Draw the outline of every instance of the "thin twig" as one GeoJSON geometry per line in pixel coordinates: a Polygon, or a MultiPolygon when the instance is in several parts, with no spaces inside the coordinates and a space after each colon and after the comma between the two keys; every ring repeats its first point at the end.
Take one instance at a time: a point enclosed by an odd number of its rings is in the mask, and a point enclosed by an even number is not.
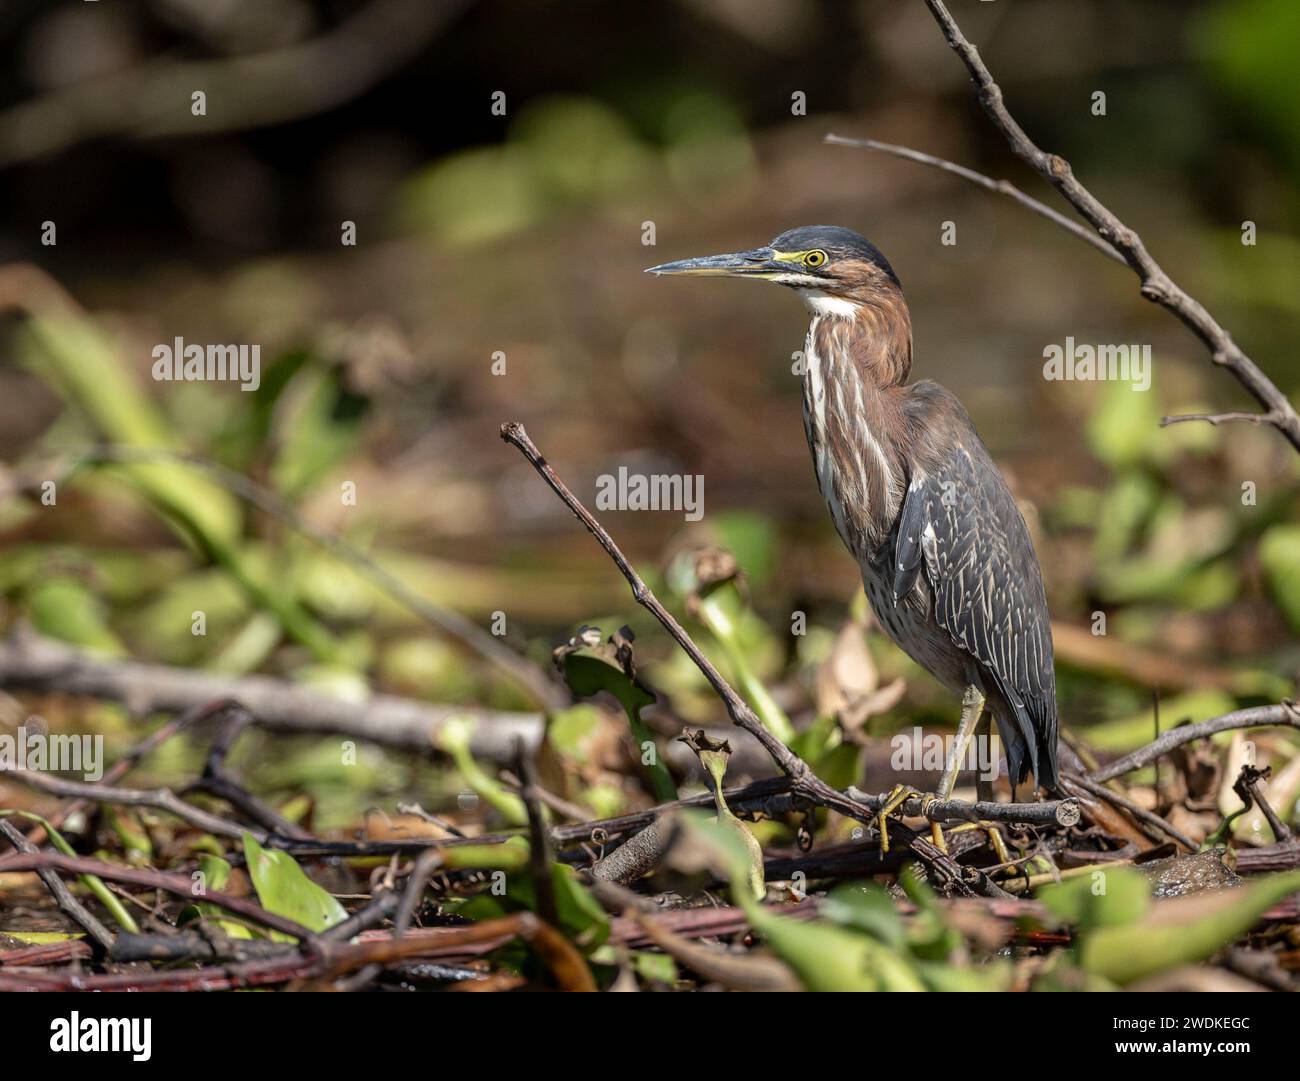
{"type": "MultiPolygon", "coordinates": [[[[635,601],[650,611],[699,669],[721,699],[732,722],[756,738],[790,780],[792,793],[867,824],[875,820],[876,812],[830,786],[815,775],[805,762],[765,727],[752,709],[744,702],[645,583],[609,535],[548,464],[519,421],[502,424],[501,437],[518,449],[553,491],[598,542],[629,583],[635,601]]],[[[918,857],[943,881],[962,892],[972,892],[967,873],[979,890],[994,896],[1004,892],[976,868],[962,868],[928,839],[900,824],[894,829],[918,857]]]]}
{"type": "Polygon", "coordinates": [[[352,702],[266,675],[231,677],[209,672],[93,655],[60,642],[23,632],[0,642],[0,688],[45,691],[123,702],[134,714],[180,712],[218,700],[235,699],[250,711],[262,728],[285,732],[331,733],[428,754],[433,752],[431,738],[449,717],[473,718],[471,749],[475,757],[507,764],[513,755],[515,737],[521,735],[533,746],[541,737],[542,719],[539,713],[496,711],[466,706],[439,705],[390,695],[373,695],[362,703],[352,702]]]}
{"type": "MultiPolygon", "coordinates": [[[[83,875],[93,875],[106,880],[119,881],[142,887],[162,890],[189,901],[194,900],[194,883],[189,876],[143,868],[127,867],[93,859],[67,856],[60,853],[39,851],[34,853],[18,852],[0,858],[0,873],[35,871],[46,868],[83,875]]],[[[306,945],[318,936],[295,921],[268,911],[248,900],[212,890],[206,890],[200,899],[273,929],[297,937],[306,945]]]]}
{"type": "Polygon", "coordinates": [[[1198,849],[1198,844],[1159,815],[1147,810],[1126,797],[1080,774],[1070,774],[1069,779],[1090,793],[1122,809],[1141,822],[1175,841],[1192,853],[1198,849]]]}
{"type": "Polygon", "coordinates": [[[981,106],[1016,154],[1057,189],[1101,238],[1123,258],[1141,280],[1141,295],[1173,314],[1204,343],[1214,363],[1228,369],[1245,389],[1264,407],[1267,423],[1276,428],[1300,452],[1300,415],[1286,396],[1241,349],[1226,331],[1199,302],[1177,285],[1146,248],[1140,234],[1126,225],[1076,178],[1068,161],[1037,146],[1006,108],[1001,91],[974,45],[967,39],[941,0],[924,0],[950,46],[957,53],[974,83],[981,106]]]}
{"type": "Polygon", "coordinates": [[[1271,774],[1271,767],[1259,768],[1247,764],[1242,766],[1237,780],[1234,784],[1234,790],[1248,807],[1253,803],[1262,812],[1270,827],[1277,842],[1286,843],[1293,839],[1291,830],[1281,819],[1261,791],[1261,783],[1266,782],[1271,774]]]}
{"type": "Polygon", "coordinates": [[[1281,418],[1280,414],[1236,411],[1211,414],[1202,413],[1194,414],[1170,415],[1162,417],[1159,426],[1164,427],[1179,423],[1194,421],[1206,422],[1214,426],[1224,423],[1233,422],[1259,423],[1276,424],[1281,418]]]}
{"type": "Polygon", "coordinates": [[[228,771],[226,761],[233,744],[244,730],[254,719],[248,711],[241,707],[230,711],[212,739],[201,778],[183,791],[202,791],[221,799],[228,803],[271,834],[306,841],[313,839],[311,834],[290,821],[246,790],[228,771]]]}
{"type": "MultiPolygon", "coordinates": [[[[107,952],[114,946],[113,933],[73,895],[70,889],[53,869],[44,866],[37,869],[37,873],[54,898],[60,909],[82,928],[107,952]]],[[[7,817],[0,816],[0,833],[20,852],[31,854],[40,851],[7,817]]]]}
{"type": "Polygon", "coordinates": [[[528,814],[529,855],[528,864],[537,904],[537,913],[547,924],[559,926],[558,906],[552,875],[553,856],[549,840],[545,815],[540,797],[535,767],[521,741],[517,749],[516,768],[521,783],[520,794],[528,814]]]}
{"type": "Polygon", "coordinates": [[[1105,782],[1145,766],[1183,744],[1228,730],[1267,726],[1281,726],[1300,729],[1300,707],[1288,700],[1280,704],[1245,708],[1214,718],[1193,724],[1178,726],[1167,731],[1154,741],[1087,774],[1087,780],[1098,783],[1105,782]]]}
{"type": "Polygon", "coordinates": [[[868,139],[851,138],[831,133],[824,137],[825,143],[879,151],[935,168],[960,177],[989,191],[1009,197],[1027,209],[1046,218],[1095,248],[1109,258],[1122,263],[1126,261],[1106,241],[1058,211],[1031,197],[1005,179],[995,179],[977,171],[942,158],[904,146],[868,139]]]}
{"type": "MultiPolygon", "coordinates": [[[[125,753],[95,784],[112,785],[123,777],[143,758],[172,737],[208,719],[220,716],[230,710],[244,708],[229,698],[195,704],[160,727],[125,753]]],[[[92,800],[77,799],[64,805],[46,818],[57,829],[70,816],[88,806],[92,800]]],[[[44,825],[38,825],[26,836],[34,845],[40,845],[47,835],[44,825]]]]}
{"type": "Polygon", "coordinates": [[[32,770],[18,771],[0,771],[0,777],[13,780],[51,795],[126,806],[145,807],[168,813],[208,832],[237,839],[247,832],[253,835],[262,843],[274,843],[278,840],[289,840],[267,830],[240,826],[185,802],[168,788],[144,789],[131,789],[86,782],[79,782],[32,770]]]}

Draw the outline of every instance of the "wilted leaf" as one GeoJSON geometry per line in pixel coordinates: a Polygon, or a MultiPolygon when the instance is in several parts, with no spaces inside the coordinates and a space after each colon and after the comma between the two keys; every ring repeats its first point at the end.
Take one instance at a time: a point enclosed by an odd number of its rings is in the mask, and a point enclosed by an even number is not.
{"type": "Polygon", "coordinates": [[[651,753],[650,762],[644,766],[646,774],[658,802],[674,801],[678,798],[675,784],[641,715],[641,710],[657,701],[654,694],[636,675],[631,632],[626,626],[602,644],[599,628],[584,627],[569,642],[554,651],[553,658],[574,693],[586,697],[605,691],[619,701],[627,716],[632,736],[642,762],[647,752],[651,753]]]}

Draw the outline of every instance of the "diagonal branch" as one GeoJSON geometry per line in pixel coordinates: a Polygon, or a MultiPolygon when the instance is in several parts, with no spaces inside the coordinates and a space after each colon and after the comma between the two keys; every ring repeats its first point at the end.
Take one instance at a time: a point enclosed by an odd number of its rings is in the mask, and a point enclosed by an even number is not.
{"type": "MultiPolygon", "coordinates": [[[[1130,266],[1140,279],[1142,296],[1173,314],[1203,342],[1215,363],[1227,369],[1264,409],[1259,422],[1271,424],[1300,452],[1300,415],[1287,397],[1245,353],[1203,305],[1178,286],[1146,248],[1139,234],[1125,224],[1076,178],[1068,161],[1037,146],[1006,108],[1002,92],[973,44],[966,38],[941,0],[924,0],[948,43],[964,64],[975,85],[981,106],[1016,154],[1055,187],[1112,250],[1130,266]]],[[[997,182],[959,166],[945,169],[983,186],[1009,194],[997,182]]]]}
{"type": "MultiPolygon", "coordinates": [[[[772,734],[696,645],[692,638],[651,591],[603,527],[569,489],[539,451],[520,422],[509,422],[501,426],[501,438],[517,448],[565,505],[600,544],[631,586],[634,599],[649,611],[693,661],[721,699],[732,722],[756,738],[788,778],[791,793],[861,822],[874,823],[877,817],[877,810],[830,786],[816,776],[806,762],[772,734]]],[[[977,868],[963,868],[931,841],[907,827],[894,826],[896,832],[938,878],[964,893],[972,892],[966,876],[970,875],[979,891],[991,896],[1002,896],[1006,893],[977,868]]]]}

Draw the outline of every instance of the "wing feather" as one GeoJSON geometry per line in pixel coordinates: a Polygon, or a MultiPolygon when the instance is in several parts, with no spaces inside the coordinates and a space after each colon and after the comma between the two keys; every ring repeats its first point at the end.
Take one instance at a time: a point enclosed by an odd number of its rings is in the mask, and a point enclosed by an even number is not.
{"type": "Polygon", "coordinates": [[[922,571],[932,592],[934,617],[956,645],[977,659],[1014,714],[1010,730],[999,719],[1013,781],[1018,784],[1031,769],[1041,785],[1056,784],[1057,714],[1051,633],[1040,569],[1025,522],[1001,475],[955,398],[931,384],[916,384],[916,388],[929,387],[920,398],[933,401],[936,394],[946,395],[961,422],[953,440],[914,470],[898,521],[894,585],[896,603],[910,592],[922,571]]]}

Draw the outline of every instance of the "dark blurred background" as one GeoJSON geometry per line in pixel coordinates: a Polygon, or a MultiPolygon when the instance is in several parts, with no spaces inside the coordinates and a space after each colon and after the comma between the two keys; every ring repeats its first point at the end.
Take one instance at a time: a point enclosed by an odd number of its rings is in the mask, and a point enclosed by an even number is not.
{"type": "MultiPolygon", "coordinates": [[[[1149,731],[1152,689],[1177,697],[1171,720],[1295,690],[1300,594],[1295,455],[1267,428],[1157,427],[1164,412],[1245,406],[1245,399],[1179,323],[1141,299],[1128,270],[1009,201],[913,163],[822,142],[828,131],[907,144],[1013,182],[1057,206],[989,125],[924,4],[894,0],[686,0],[642,3],[236,0],[0,3],[0,305],[0,449],[14,477],[96,442],[174,447],[204,455],[272,487],[308,521],[343,533],[427,596],[481,623],[504,611],[510,644],[539,658],[586,619],[612,630],[632,609],[617,574],[496,430],[519,418],[582,499],[616,468],[704,475],[706,518],[691,528],[675,513],[610,512],[606,524],[655,580],[674,552],[701,542],[731,547],[746,574],[754,663],[794,714],[805,710],[859,586],[813,484],[790,364],[807,322],[795,297],[746,283],[659,282],[640,273],[649,263],[755,245],[796,224],[843,224],[867,234],[893,261],[913,309],[917,377],[938,378],[961,397],[1022,500],[1042,557],[1058,632],[1064,718],[1117,745],[1149,731]],[[179,335],[188,341],[261,343],[261,388],[152,382],[150,349],[179,335]],[[1043,381],[1043,348],[1066,338],[1153,345],[1154,389],[1043,381]],[[809,612],[811,633],[789,643],[793,610],[809,612]],[[192,91],[205,91],[206,116],[191,115],[192,91]],[[357,245],[340,243],[342,222],[355,222],[357,245]],[[957,245],[940,244],[945,221],[956,223],[957,245]]],[[[1288,393],[1300,386],[1300,78],[1300,7],[1291,1],[954,0],[951,8],[1003,87],[1009,107],[1040,146],[1059,153],[1288,393]]],[[[27,495],[0,508],[0,575],[9,621],[101,650],[236,672],[262,668],[324,683],[380,687],[444,701],[524,703],[489,671],[295,534],[178,466],[167,478],[93,469],[60,491],[57,512],[27,495]],[[303,642],[175,521],[184,500],[329,641],[303,642]],[[206,638],[189,633],[196,609],[208,614],[206,638]]],[[[716,704],[649,626],[633,617],[648,669],[683,717],[717,717],[716,704]]],[[[905,676],[910,695],[878,724],[948,717],[953,703],[874,636],[872,685],[905,676]]]]}

